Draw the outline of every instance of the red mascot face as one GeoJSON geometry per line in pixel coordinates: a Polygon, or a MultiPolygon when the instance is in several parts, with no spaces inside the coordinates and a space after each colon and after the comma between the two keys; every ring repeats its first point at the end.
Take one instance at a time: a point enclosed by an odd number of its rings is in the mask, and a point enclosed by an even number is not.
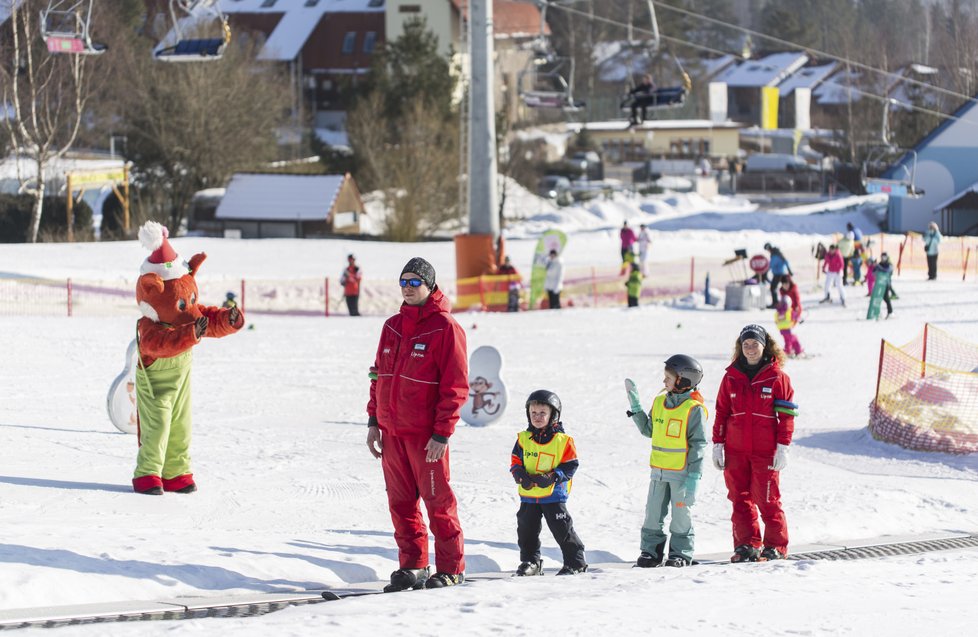
{"type": "Polygon", "coordinates": [[[138,279],[136,293],[137,302],[143,315],[157,322],[178,326],[193,322],[202,315],[197,306],[198,292],[195,275],[206,256],[203,252],[192,257],[189,262],[190,272],[178,278],[165,281],[155,273],[144,274],[138,279]]]}

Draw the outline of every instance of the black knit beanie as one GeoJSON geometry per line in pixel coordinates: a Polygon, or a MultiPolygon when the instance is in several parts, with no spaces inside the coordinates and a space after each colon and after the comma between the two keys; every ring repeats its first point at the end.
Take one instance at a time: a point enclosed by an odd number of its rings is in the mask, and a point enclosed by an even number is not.
{"type": "Polygon", "coordinates": [[[424,282],[429,289],[434,289],[436,281],[436,275],[435,270],[431,264],[426,260],[420,257],[414,257],[409,260],[402,270],[401,277],[404,273],[411,272],[417,274],[424,282]]]}

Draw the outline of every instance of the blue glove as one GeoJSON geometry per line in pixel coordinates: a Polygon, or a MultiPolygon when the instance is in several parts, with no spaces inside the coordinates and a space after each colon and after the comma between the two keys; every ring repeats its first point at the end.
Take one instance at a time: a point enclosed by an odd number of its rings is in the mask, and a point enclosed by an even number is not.
{"type": "Polygon", "coordinates": [[[684,497],[684,504],[688,507],[693,506],[696,501],[696,492],[698,483],[700,476],[699,474],[689,474],[684,483],[685,494],[684,497]]]}
{"type": "Polygon", "coordinates": [[[626,394],[629,401],[629,409],[626,413],[627,416],[631,417],[637,414],[643,414],[644,410],[641,404],[638,391],[634,381],[626,378],[625,381],[626,394]]]}

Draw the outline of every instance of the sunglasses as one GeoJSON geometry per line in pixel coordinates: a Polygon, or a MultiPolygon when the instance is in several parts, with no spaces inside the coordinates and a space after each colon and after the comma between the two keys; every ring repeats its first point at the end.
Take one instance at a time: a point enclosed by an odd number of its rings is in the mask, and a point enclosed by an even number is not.
{"type": "Polygon", "coordinates": [[[424,284],[423,280],[419,278],[403,279],[403,278],[399,280],[399,285],[403,288],[409,286],[409,285],[414,288],[417,288],[424,284]]]}

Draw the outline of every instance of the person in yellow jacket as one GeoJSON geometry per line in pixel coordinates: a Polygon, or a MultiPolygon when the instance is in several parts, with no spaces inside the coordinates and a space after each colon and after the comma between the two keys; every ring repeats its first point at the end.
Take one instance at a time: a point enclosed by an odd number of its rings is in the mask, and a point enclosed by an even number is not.
{"type": "Polygon", "coordinates": [[[517,531],[521,562],[515,574],[519,576],[543,575],[540,547],[541,517],[545,519],[562,552],[563,565],[556,575],[573,575],[587,570],[583,543],[575,531],[572,519],[566,507],[574,474],[579,464],[573,438],[566,434],[560,421],[561,405],[559,397],[553,391],[537,390],[530,394],[526,402],[527,429],[519,433],[511,455],[510,472],[517,483],[521,502],[517,517],[517,531]]]}
{"type": "Polygon", "coordinates": [[[707,444],[705,430],[707,415],[703,396],[696,390],[703,377],[702,365],[690,356],[678,354],[666,359],[663,381],[665,390],[654,397],[652,409],[647,413],[643,410],[635,383],[627,378],[625,382],[630,408],[626,413],[644,436],[651,438],[652,447],[650,457],[651,472],[645,518],[641,532],[641,553],[635,565],[645,568],[660,566],[684,567],[692,563],[695,537],[690,510],[695,503],[695,496],[707,444]],[[671,519],[668,539],[664,531],[665,519],[671,508],[671,519]]]}

